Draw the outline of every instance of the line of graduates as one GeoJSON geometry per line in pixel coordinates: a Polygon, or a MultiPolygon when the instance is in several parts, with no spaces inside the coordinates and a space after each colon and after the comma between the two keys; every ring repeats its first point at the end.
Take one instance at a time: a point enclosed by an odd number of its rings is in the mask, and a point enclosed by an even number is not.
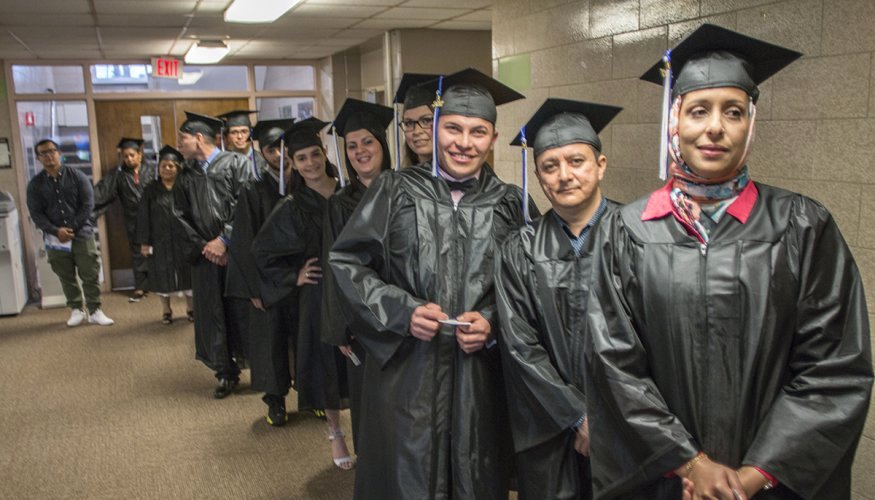
{"type": "Polygon", "coordinates": [[[405,75],[395,99],[405,107],[397,121],[405,134],[408,168],[393,168],[386,133],[395,111],[349,98],[331,125],[331,134],[344,139],[344,168],[330,164],[320,134],[327,122],[263,120],[251,131],[260,148],[243,154],[216,147],[223,121],[190,112],[177,137],[185,165],[173,188],[174,232],[192,263],[197,357],[217,374],[216,398],[229,396],[249,362],[254,390],[263,392],[270,425],[286,423],[285,397],[294,386],[299,408],[325,414],[333,461],[341,469],[357,468],[354,498],[506,498],[513,475],[521,498],[849,498],[851,466],[868,408],[872,379],[868,318],[859,271],[831,215],[815,200],[751,180],[747,161],[753,143],[758,85],[801,54],[706,24],[674,48],[642,78],[664,86],[663,188],[624,207],[604,197],[599,186],[608,166],[598,134],[622,110],[614,106],[548,98],[511,143],[534,151],[535,176],[552,208],[541,216],[528,195],[524,160],[522,188],[501,182],[486,161],[497,141],[497,107],[524,96],[471,68],[451,75],[405,75]],[[347,450],[337,411],[351,407],[357,462],[347,450]]]}

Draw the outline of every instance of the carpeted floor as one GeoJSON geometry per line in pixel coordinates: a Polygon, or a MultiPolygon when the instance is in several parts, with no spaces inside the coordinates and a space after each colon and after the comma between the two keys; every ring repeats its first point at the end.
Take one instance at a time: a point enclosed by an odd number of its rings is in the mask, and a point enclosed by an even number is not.
{"type": "MultiPolygon", "coordinates": [[[[294,392],[286,399],[291,419],[284,428],[271,428],[264,419],[266,405],[248,387],[248,373],[244,372],[240,388],[231,397],[216,401],[211,396],[216,381],[209,370],[194,358],[193,327],[184,319],[185,301],[174,297],[175,322],[167,327],[160,323],[160,303],[154,295],[137,304],[129,304],[125,294],[105,294],[103,310],[117,322],[111,327],[90,326],[65,327],[69,309],[43,310],[30,306],[19,316],[0,317],[0,498],[283,498],[330,499],[351,497],[354,473],[338,470],[331,461],[325,423],[308,414],[296,414],[294,392]]],[[[343,412],[343,427],[349,433],[348,412],[343,412]]]]}

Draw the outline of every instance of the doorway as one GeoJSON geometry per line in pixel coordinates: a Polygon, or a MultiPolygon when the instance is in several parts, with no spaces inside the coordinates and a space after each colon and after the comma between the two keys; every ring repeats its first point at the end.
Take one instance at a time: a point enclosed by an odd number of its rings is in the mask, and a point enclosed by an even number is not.
{"type": "MultiPolygon", "coordinates": [[[[185,119],[185,111],[214,116],[236,109],[249,109],[249,101],[246,97],[225,99],[187,99],[165,100],[146,99],[138,100],[102,100],[94,102],[97,133],[97,142],[100,152],[101,164],[99,168],[102,176],[119,166],[121,162],[116,146],[121,137],[147,138],[145,161],[150,161],[149,155],[154,153],[164,145],[176,146],[176,132],[185,119]]],[[[107,246],[104,257],[108,262],[108,277],[112,290],[131,289],[134,283],[131,254],[127,239],[121,205],[115,202],[105,214],[107,237],[101,239],[107,246]]]]}

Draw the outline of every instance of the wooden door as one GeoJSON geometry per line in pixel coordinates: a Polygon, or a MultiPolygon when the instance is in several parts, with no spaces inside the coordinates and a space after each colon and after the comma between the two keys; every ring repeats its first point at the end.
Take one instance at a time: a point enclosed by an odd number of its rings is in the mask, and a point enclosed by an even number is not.
{"type": "MultiPolygon", "coordinates": [[[[249,105],[247,98],[229,99],[142,100],[95,101],[96,122],[98,134],[97,142],[102,163],[100,170],[103,175],[120,165],[121,161],[116,145],[122,137],[142,138],[141,116],[156,116],[160,118],[160,133],[162,146],[168,144],[176,147],[176,134],[179,127],[185,120],[184,110],[214,116],[236,109],[248,109],[249,105]]],[[[125,231],[123,215],[120,203],[114,203],[106,214],[106,240],[107,251],[103,253],[109,264],[106,274],[112,289],[132,288],[133,284],[132,259],[125,231]]]]}

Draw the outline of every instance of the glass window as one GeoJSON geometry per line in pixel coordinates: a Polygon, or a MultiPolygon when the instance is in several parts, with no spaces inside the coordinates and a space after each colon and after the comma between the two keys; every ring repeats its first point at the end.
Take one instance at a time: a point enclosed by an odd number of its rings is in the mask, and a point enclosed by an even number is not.
{"type": "Polygon", "coordinates": [[[183,72],[180,79],[155,78],[151,77],[151,65],[138,64],[140,65],[92,65],[90,69],[94,93],[121,92],[182,91],[248,91],[247,72],[246,66],[201,66],[187,65],[183,67],[183,72]]]}
{"type": "Polygon", "coordinates": [[[47,94],[70,93],[85,93],[84,80],[81,66],[36,66],[14,65],[12,67],[15,92],[19,94],[47,94]]]}
{"type": "Polygon", "coordinates": [[[28,180],[43,169],[36,157],[34,147],[37,142],[47,138],[55,140],[59,145],[64,165],[79,169],[91,179],[92,169],[87,108],[85,101],[19,101],[17,105],[18,121],[28,180]]]}
{"type": "Polygon", "coordinates": [[[314,115],[315,99],[310,97],[289,97],[287,98],[260,98],[256,99],[256,106],[259,111],[257,116],[258,120],[293,118],[297,120],[301,120],[314,115]]]}
{"type": "Polygon", "coordinates": [[[313,66],[309,65],[293,66],[295,65],[281,66],[261,66],[255,65],[255,77],[256,91],[300,91],[315,90],[315,71],[313,66]]]}

